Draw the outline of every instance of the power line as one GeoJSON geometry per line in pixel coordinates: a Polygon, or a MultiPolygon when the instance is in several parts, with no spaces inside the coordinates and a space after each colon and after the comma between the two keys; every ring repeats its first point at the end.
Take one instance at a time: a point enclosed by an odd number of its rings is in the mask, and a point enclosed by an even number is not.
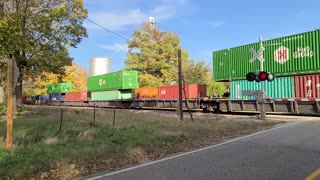
{"type": "Polygon", "coordinates": [[[131,40],[127,38],[112,31],[107,28],[104,27],[100,25],[94,21],[88,18],[87,19],[87,20],[101,28],[119,37],[125,40],[129,41],[131,40]]]}

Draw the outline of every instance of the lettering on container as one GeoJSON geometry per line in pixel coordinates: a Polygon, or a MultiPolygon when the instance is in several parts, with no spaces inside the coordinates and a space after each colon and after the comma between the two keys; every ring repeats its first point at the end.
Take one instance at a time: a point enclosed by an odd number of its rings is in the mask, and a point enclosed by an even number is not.
{"type": "Polygon", "coordinates": [[[141,97],[144,99],[158,99],[158,96],[156,95],[142,95],[141,97]]]}
{"type": "Polygon", "coordinates": [[[310,47],[306,46],[307,47],[298,47],[294,53],[294,57],[295,59],[298,58],[308,57],[312,57],[314,56],[314,52],[312,51],[310,47]]]}
{"type": "Polygon", "coordinates": [[[106,84],[106,81],[102,79],[99,79],[99,85],[101,86],[106,84]]]}
{"type": "Polygon", "coordinates": [[[163,88],[160,92],[161,95],[165,95],[166,94],[166,90],[164,89],[163,88]]]}
{"type": "Polygon", "coordinates": [[[286,63],[289,59],[290,58],[289,55],[289,49],[287,47],[281,46],[279,48],[275,50],[274,55],[274,60],[279,63],[282,64],[286,63]]]}
{"type": "Polygon", "coordinates": [[[311,87],[312,81],[313,80],[307,80],[306,83],[306,87],[311,87]]]}
{"type": "Polygon", "coordinates": [[[312,90],[308,90],[306,97],[309,98],[313,97],[312,96],[312,90]]]}

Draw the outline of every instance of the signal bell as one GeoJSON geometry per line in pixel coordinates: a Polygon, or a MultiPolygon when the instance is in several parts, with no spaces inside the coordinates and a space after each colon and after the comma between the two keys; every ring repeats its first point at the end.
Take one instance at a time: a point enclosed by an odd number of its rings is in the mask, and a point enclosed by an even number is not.
{"type": "Polygon", "coordinates": [[[274,75],[272,73],[263,71],[260,71],[256,72],[249,72],[246,76],[246,80],[251,81],[249,82],[255,81],[257,82],[264,81],[268,80],[269,82],[273,81],[274,77],[274,75]]]}

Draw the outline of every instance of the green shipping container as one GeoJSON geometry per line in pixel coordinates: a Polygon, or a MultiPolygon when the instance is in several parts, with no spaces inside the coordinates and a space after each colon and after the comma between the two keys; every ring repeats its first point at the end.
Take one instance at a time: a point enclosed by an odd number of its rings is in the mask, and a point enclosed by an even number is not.
{"type": "Polygon", "coordinates": [[[50,84],[47,86],[47,90],[48,94],[66,93],[72,92],[72,84],[71,82],[68,82],[64,83],[58,83],[50,84]]]}
{"type": "MultiPolygon", "coordinates": [[[[320,30],[317,30],[308,32],[285,37],[264,41],[262,42],[265,49],[263,53],[264,59],[264,70],[270,72],[271,72],[277,76],[285,76],[309,74],[320,73],[320,55],[319,57],[320,49],[320,38],[319,34],[320,30]]],[[[246,75],[248,72],[260,70],[260,61],[256,59],[253,63],[249,63],[249,61],[253,56],[249,49],[252,48],[256,51],[258,51],[260,47],[259,42],[255,43],[218,51],[213,52],[213,75],[216,81],[223,81],[240,80],[245,79],[246,75]]]]}
{"type": "MultiPolygon", "coordinates": [[[[294,79],[291,77],[279,77],[281,78],[276,78],[271,82],[265,81],[265,91],[270,98],[293,98],[295,95],[294,79]]],[[[241,94],[243,90],[261,90],[261,83],[255,82],[256,81],[250,82],[246,80],[240,80],[238,81],[232,81],[231,84],[231,99],[255,99],[255,97],[251,96],[242,96],[241,94]]]]}
{"type": "Polygon", "coordinates": [[[92,92],[91,93],[91,100],[99,101],[104,100],[115,100],[128,99],[132,99],[132,94],[131,90],[112,90],[108,91],[92,92]]]}
{"type": "Polygon", "coordinates": [[[92,76],[87,78],[87,87],[88,91],[92,92],[97,91],[116,90],[117,89],[133,89],[138,88],[138,81],[137,77],[138,73],[137,71],[128,71],[122,70],[124,71],[119,71],[111,73],[96,76],[92,76]]]}

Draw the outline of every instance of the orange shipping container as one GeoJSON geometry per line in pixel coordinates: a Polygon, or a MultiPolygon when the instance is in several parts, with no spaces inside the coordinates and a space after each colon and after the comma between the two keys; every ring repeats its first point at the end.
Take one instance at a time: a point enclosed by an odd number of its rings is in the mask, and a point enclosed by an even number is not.
{"type": "Polygon", "coordinates": [[[158,88],[138,88],[136,89],[135,90],[135,99],[158,99],[158,88]]]}

